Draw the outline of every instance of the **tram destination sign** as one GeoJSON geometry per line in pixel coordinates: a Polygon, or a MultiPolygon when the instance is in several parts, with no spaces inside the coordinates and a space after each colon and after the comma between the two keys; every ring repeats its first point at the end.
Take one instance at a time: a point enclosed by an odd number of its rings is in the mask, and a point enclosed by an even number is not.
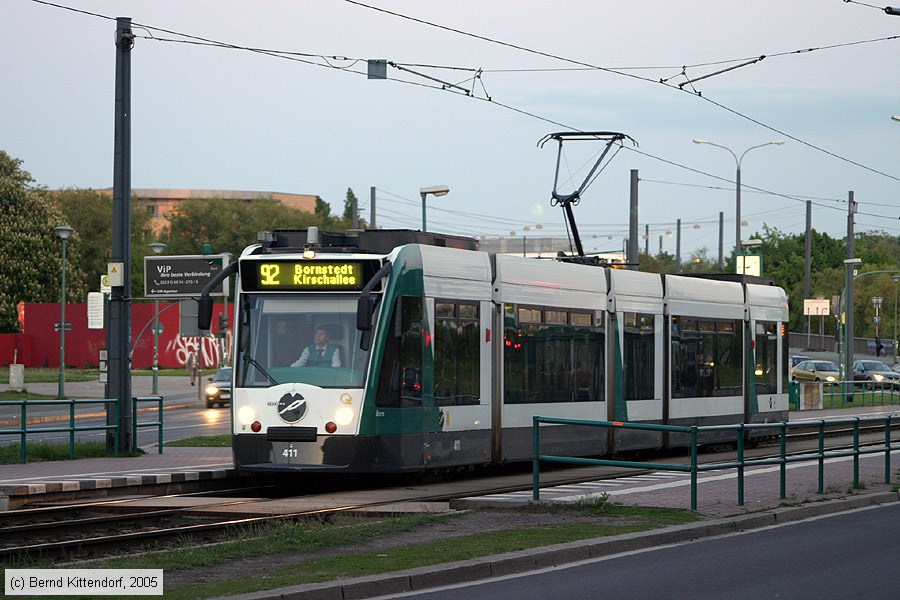
{"type": "Polygon", "coordinates": [[[306,260],[274,259],[267,260],[242,260],[240,272],[242,289],[246,291],[355,291],[362,290],[364,286],[380,267],[380,262],[376,260],[359,259],[343,260],[306,260]]]}
{"type": "MultiPolygon", "coordinates": [[[[227,265],[226,255],[144,256],[144,296],[148,298],[177,298],[198,297],[205,286],[227,265]]],[[[225,296],[228,292],[228,278],[211,292],[210,296],[225,296]]]]}

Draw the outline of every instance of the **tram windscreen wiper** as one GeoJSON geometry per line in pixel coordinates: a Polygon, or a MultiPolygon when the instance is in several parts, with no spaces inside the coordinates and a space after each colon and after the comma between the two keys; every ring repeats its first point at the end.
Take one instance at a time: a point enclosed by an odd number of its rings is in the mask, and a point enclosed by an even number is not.
{"type": "Polygon", "coordinates": [[[261,373],[274,385],[278,385],[278,381],[275,380],[260,363],[250,356],[246,354],[243,358],[245,362],[252,364],[261,373]]]}

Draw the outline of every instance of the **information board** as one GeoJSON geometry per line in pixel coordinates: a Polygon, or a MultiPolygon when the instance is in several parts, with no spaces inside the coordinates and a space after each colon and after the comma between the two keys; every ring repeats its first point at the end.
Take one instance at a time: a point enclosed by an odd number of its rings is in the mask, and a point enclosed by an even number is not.
{"type": "MultiPolygon", "coordinates": [[[[227,266],[227,255],[182,255],[180,256],[144,256],[144,297],[149,298],[177,298],[198,297],[208,282],[227,266]]],[[[225,296],[228,292],[228,278],[211,292],[210,296],[225,296]]]]}

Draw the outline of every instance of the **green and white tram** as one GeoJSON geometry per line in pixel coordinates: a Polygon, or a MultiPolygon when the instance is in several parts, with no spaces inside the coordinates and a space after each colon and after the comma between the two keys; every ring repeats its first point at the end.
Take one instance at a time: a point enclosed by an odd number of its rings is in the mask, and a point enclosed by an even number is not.
{"type": "MultiPolygon", "coordinates": [[[[708,424],[781,421],[787,419],[787,379],[783,327],[788,318],[786,294],[776,286],[654,274],[480,252],[472,239],[418,232],[380,230],[320,235],[312,230],[271,232],[262,243],[247,248],[222,276],[237,272],[232,403],[234,460],[241,471],[405,472],[462,468],[531,459],[532,416],[674,424],[708,424]],[[303,361],[325,337],[329,346],[327,359],[303,361]]],[[[542,436],[543,452],[581,456],[683,445],[687,440],[630,430],[608,435],[601,428],[552,426],[542,436]]],[[[208,323],[211,306],[209,297],[201,299],[201,326],[208,323]]]]}

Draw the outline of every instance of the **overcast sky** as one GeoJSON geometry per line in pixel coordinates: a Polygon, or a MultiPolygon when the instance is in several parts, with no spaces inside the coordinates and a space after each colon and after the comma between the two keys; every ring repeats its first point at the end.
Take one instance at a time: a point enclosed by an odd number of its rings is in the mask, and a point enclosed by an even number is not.
{"type": "MultiPolygon", "coordinates": [[[[744,239],[768,226],[790,235],[804,231],[806,199],[813,201],[813,227],[839,238],[845,236],[848,191],[860,203],[856,229],[900,234],[900,123],[890,118],[900,112],[900,19],[870,5],[841,0],[675,1],[398,0],[208,1],[59,0],[56,6],[30,0],[0,2],[0,48],[3,88],[0,98],[0,149],[21,160],[40,186],[99,188],[112,187],[116,17],[131,17],[137,37],[132,52],[132,187],[141,188],[235,189],[320,195],[340,214],[348,187],[360,198],[363,218],[370,219],[369,189],[377,188],[377,225],[386,229],[421,227],[420,187],[446,183],[449,195],[428,200],[428,230],[479,236],[522,235],[566,235],[562,210],[550,204],[557,158],[555,141],[539,148],[541,137],[561,130],[625,132],[640,145],[624,144],[573,208],[587,251],[620,249],[627,232],[630,172],[638,169],[641,234],[649,223],[651,252],[657,252],[660,238],[681,219],[683,255],[704,247],[717,256],[719,212],[724,212],[726,255],[734,244],[736,160],[726,149],[691,143],[698,137],[731,149],[739,157],[750,147],[781,139],[786,143],[753,149],[742,160],[744,239]],[[366,77],[367,59],[390,60],[386,81],[366,77]],[[712,75],[764,55],[764,60],[712,75]]],[[[603,146],[597,141],[566,142],[558,189],[566,193],[579,185],[603,146]]],[[[674,254],[675,235],[664,239],[665,250],[674,254]]]]}

